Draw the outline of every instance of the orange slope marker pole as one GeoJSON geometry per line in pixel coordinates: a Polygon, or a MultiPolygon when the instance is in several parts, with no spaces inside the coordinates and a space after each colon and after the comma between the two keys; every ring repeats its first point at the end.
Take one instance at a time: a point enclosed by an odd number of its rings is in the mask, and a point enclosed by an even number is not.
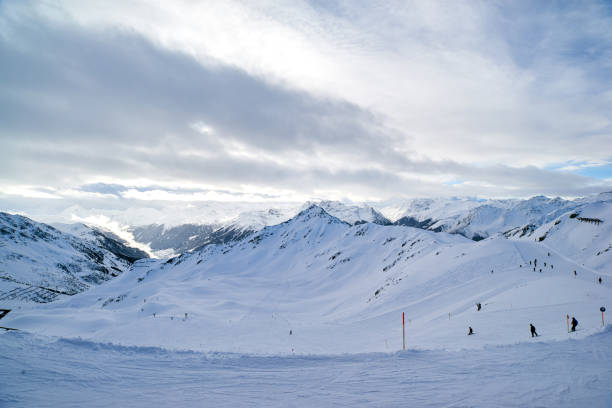
{"type": "Polygon", "coordinates": [[[405,350],[405,315],[403,311],[402,316],[402,320],[403,338],[403,350],[405,350]]]}

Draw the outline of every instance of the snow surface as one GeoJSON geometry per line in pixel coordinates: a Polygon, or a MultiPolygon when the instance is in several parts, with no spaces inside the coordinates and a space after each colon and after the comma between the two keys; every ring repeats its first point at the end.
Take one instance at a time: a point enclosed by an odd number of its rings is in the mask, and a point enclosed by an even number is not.
{"type": "Polygon", "coordinates": [[[336,405],[425,406],[612,406],[611,330],[602,327],[600,306],[610,307],[612,296],[612,198],[603,196],[545,216],[542,225],[527,234],[496,235],[477,242],[456,234],[369,223],[350,226],[314,204],[284,223],[267,227],[238,242],[212,246],[168,260],[140,260],[121,276],[75,296],[44,305],[7,303],[14,310],[1,320],[2,325],[21,329],[25,332],[0,334],[5,385],[0,385],[0,401],[9,406],[98,406],[114,404],[177,406],[332,406],[336,405]],[[567,333],[566,314],[579,320],[578,332],[567,333]],[[405,313],[407,351],[402,352],[401,313],[405,313]],[[528,324],[534,323],[540,336],[532,339],[528,324]],[[467,337],[468,325],[476,334],[467,337]],[[52,394],[59,385],[65,392],[52,394]]]}
{"type": "MultiPolygon", "coordinates": [[[[44,307],[29,304],[2,320],[8,325],[47,335],[75,337],[126,345],[159,346],[176,349],[265,354],[354,353],[399,350],[401,346],[401,313],[406,313],[408,347],[418,349],[446,349],[477,348],[491,344],[513,344],[529,341],[528,323],[533,323],[547,341],[567,339],[566,314],[577,317],[582,330],[571,335],[580,338],[599,331],[601,326],[599,308],[612,300],[609,265],[612,250],[596,256],[600,247],[593,247],[572,257],[550,245],[548,240],[495,238],[475,242],[460,236],[405,227],[368,224],[352,226],[331,216],[318,206],[312,206],[288,222],[267,228],[239,242],[220,246],[210,246],[201,251],[165,261],[145,260],[137,262],[129,272],[99,287],[44,307]],[[466,336],[468,326],[472,326],[478,336],[466,336]],[[536,272],[528,261],[537,259],[539,263],[536,272]],[[474,304],[481,302],[484,310],[477,312],[474,304]],[[605,277],[602,285],[595,282],[598,276],[605,277]]],[[[601,242],[610,242],[611,230],[606,228],[565,217],[584,230],[574,237],[588,247],[595,234],[601,242]]],[[[605,204],[605,219],[611,220],[612,205],[605,204]]]]}
{"type": "Polygon", "coordinates": [[[333,407],[358,406],[399,407],[612,407],[612,331],[610,327],[606,331],[580,341],[545,342],[459,351],[414,351],[341,355],[265,356],[218,353],[180,352],[151,347],[125,347],[76,339],[59,339],[14,332],[0,333],[0,407],[98,407],[119,406],[142,407],[333,407]]]}

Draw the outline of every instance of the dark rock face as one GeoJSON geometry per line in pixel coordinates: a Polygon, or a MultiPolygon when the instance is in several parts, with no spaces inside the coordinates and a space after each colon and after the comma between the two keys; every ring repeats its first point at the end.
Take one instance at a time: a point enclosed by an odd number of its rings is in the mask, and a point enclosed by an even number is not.
{"type": "Polygon", "coordinates": [[[152,250],[157,251],[170,249],[177,253],[181,253],[191,251],[208,243],[211,235],[215,230],[215,225],[206,225],[186,224],[168,228],[163,225],[155,224],[140,226],[132,228],[131,231],[136,241],[144,244],[148,244],[152,250]]]}
{"type": "Polygon", "coordinates": [[[128,246],[120,240],[100,231],[94,230],[92,232],[95,236],[98,245],[103,248],[114,254],[118,257],[125,260],[130,263],[133,263],[138,260],[141,259],[149,258],[149,255],[145,252],[136,248],[133,248],[128,246]]]}
{"type": "Polygon", "coordinates": [[[240,240],[255,232],[255,229],[247,228],[234,225],[225,226],[220,228],[214,225],[204,225],[186,224],[165,229],[163,225],[152,224],[152,225],[142,226],[136,227],[131,230],[136,241],[149,245],[152,250],[157,251],[169,249],[176,253],[183,253],[201,249],[209,245],[230,243],[229,242],[240,240]]]}
{"type": "Polygon", "coordinates": [[[436,221],[429,218],[422,221],[418,221],[415,217],[405,216],[395,221],[394,225],[399,225],[412,227],[424,229],[428,229],[437,222],[436,221]]]}

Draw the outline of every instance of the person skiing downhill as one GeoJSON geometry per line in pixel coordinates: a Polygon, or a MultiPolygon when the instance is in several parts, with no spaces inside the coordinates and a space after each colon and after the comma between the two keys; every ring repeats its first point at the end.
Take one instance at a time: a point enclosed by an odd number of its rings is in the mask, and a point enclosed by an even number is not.
{"type": "Polygon", "coordinates": [[[530,323],[530,328],[531,336],[533,337],[537,337],[538,335],[536,331],[536,329],[534,325],[530,323]]]}
{"type": "Polygon", "coordinates": [[[576,326],[578,325],[578,321],[574,318],[576,317],[572,317],[571,324],[571,332],[575,332],[576,330],[576,326]]]}
{"type": "Polygon", "coordinates": [[[468,335],[473,335],[474,333],[472,327],[470,326],[468,331],[468,335]]]}

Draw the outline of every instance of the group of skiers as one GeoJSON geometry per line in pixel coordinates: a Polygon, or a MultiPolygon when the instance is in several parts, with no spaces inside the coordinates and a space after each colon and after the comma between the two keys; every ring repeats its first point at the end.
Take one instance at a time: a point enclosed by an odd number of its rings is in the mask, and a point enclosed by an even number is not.
{"type": "MultiPolygon", "coordinates": [[[[574,317],[572,317],[571,324],[571,328],[570,332],[575,332],[578,322],[574,317]]],[[[530,323],[530,331],[533,338],[538,336],[536,329],[534,325],[530,323]]],[[[535,272],[537,265],[537,257],[532,261],[530,260],[528,264],[533,265],[533,269],[535,272]]],[[[470,326],[468,329],[468,335],[473,335],[474,333],[473,328],[470,326]]],[[[482,307],[481,303],[476,303],[477,311],[480,311],[482,307]]],[[[602,279],[600,275],[597,280],[598,284],[602,284],[602,279]]],[[[577,272],[575,269],[573,272],[574,276],[577,276],[577,272]]],[[[548,256],[550,257],[550,252],[548,252],[548,256]]],[[[550,267],[553,268],[553,266],[551,263],[550,267]]],[[[546,266],[546,262],[544,262],[544,266],[546,266]]],[[[542,272],[541,268],[539,272],[542,272]]],[[[493,273],[493,271],[490,272],[493,273]]]]}
{"type": "MultiPolygon", "coordinates": [[[[529,264],[529,265],[533,265],[533,271],[536,271],[537,265],[537,258],[533,258],[535,259],[532,261],[530,259],[529,264]]],[[[602,284],[602,277],[600,276],[595,280],[600,284],[602,284]]],[[[575,270],[573,270],[573,274],[575,278],[577,275],[577,271],[575,270]]],[[[553,269],[553,265],[551,263],[550,265],[551,269],[553,269]]],[[[548,265],[546,264],[548,263],[544,262],[544,266],[548,265]]],[[[539,272],[542,272],[542,270],[540,267],[539,272]]],[[[550,257],[550,252],[548,252],[548,256],[550,257]]],[[[522,267],[522,264],[519,266],[522,267]]]]}
{"type": "MultiPolygon", "coordinates": [[[[578,322],[576,318],[572,316],[570,333],[571,332],[575,332],[578,325],[578,322]]],[[[538,334],[535,327],[531,322],[530,325],[530,329],[531,337],[538,337],[538,334]]],[[[467,335],[473,335],[474,333],[473,328],[469,325],[467,335]]],[[[482,307],[481,303],[476,303],[477,312],[478,311],[480,311],[482,307]]]]}

